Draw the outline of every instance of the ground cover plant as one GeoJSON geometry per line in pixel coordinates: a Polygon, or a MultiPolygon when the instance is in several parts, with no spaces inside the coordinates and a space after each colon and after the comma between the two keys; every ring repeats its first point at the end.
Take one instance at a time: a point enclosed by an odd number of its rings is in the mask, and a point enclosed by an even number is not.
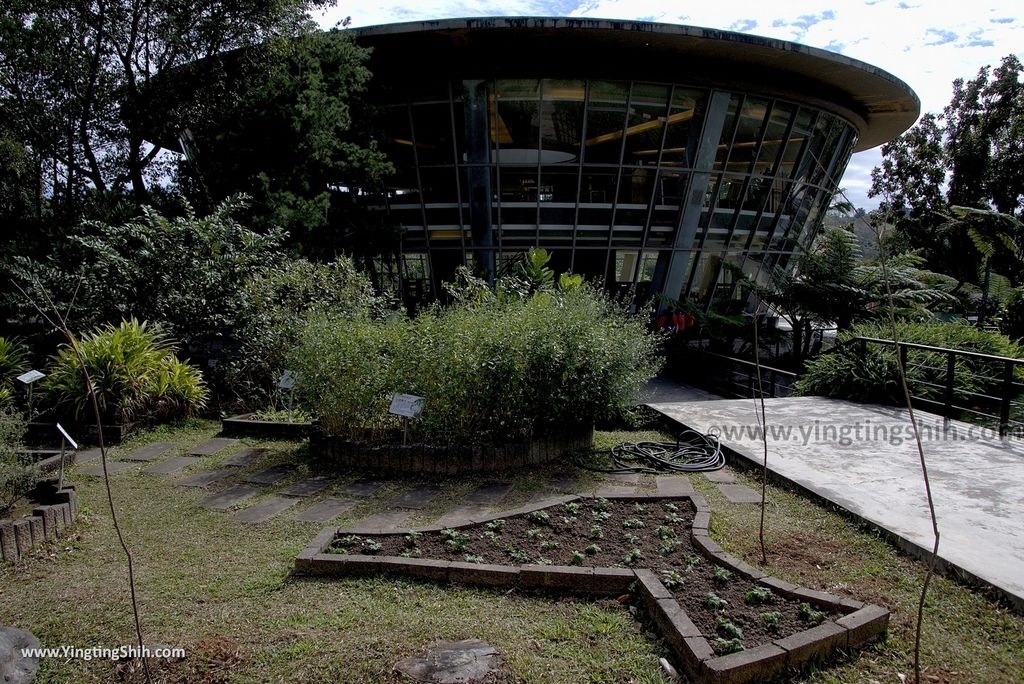
{"type": "Polygon", "coordinates": [[[38,473],[29,456],[22,451],[25,426],[22,416],[12,409],[0,405],[0,518],[4,517],[12,507],[30,491],[37,481],[38,473]]]}
{"type": "Polygon", "coordinates": [[[340,532],[329,548],[330,553],[414,557],[467,562],[512,565],[528,564],[597,567],[650,568],[658,576],[720,655],[752,648],[815,626],[833,615],[785,598],[734,573],[697,553],[689,537],[694,511],[689,500],[629,500],[585,499],[477,525],[433,532],[363,536],[340,532]],[[601,545],[589,543],[594,534],[593,520],[601,520],[601,545]],[[761,616],[770,610],[770,620],[761,616]]]}

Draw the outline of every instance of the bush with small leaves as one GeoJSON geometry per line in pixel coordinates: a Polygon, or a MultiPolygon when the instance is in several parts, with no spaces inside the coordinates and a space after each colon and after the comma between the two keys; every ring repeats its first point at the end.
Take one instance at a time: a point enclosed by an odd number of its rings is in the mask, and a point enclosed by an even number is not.
{"type": "Polygon", "coordinates": [[[573,553],[570,559],[570,564],[576,566],[582,566],[585,560],[584,554],[577,551],[573,553]]]}
{"type": "Polygon", "coordinates": [[[600,547],[596,544],[591,544],[584,549],[584,552],[589,555],[595,555],[601,552],[600,547]]]}
{"type": "Polygon", "coordinates": [[[732,573],[724,567],[715,567],[713,575],[713,580],[718,586],[723,586],[729,582],[732,578],[732,573]]]}
{"type": "Polygon", "coordinates": [[[758,617],[766,630],[772,633],[776,633],[781,625],[782,615],[778,611],[761,612],[758,617]]]}
{"type": "Polygon", "coordinates": [[[738,652],[743,651],[744,647],[741,641],[737,639],[724,639],[719,637],[714,640],[713,645],[714,652],[719,655],[725,655],[738,652]]]}
{"type": "Polygon", "coordinates": [[[703,603],[706,607],[715,610],[723,610],[728,605],[728,601],[720,597],[713,592],[706,592],[703,603]]]}
{"type": "Polygon", "coordinates": [[[670,590],[673,590],[680,587],[684,584],[684,578],[681,574],[674,570],[664,570],[662,573],[662,582],[665,587],[670,590]]]}
{"type": "Polygon", "coordinates": [[[770,602],[773,600],[774,596],[771,590],[766,587],[754,587],[745,594],[745,602],[750,605],[762,605],[770,602]]]}
{"type": "Polygon", "coordinates": [[[819,624],[825,620],[826,616],[824,612],[812,608],[809,603],[803,602],[799,604],[799,616],[801,619],[816,625],[819,624]]]}

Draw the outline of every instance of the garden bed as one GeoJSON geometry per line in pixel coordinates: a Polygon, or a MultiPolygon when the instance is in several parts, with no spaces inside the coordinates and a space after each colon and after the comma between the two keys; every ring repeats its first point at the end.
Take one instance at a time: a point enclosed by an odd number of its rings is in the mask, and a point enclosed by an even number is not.
{"type": "Polygon", "coordinates": [[[418,473],[449,475],[468,473],[495,472],[558,461],[573,451],[591,448],[593,441],[593,428],[528,442],[496,445],[439,446],[420,444],[395,444],[371,445],[314,431],[310,437],[310,455],[326,469],[356,469],[395,474],[418,473]]]}
{"type": "Polygon", "coordinates": [[[427,527],[403,534],[380,530],[324,530],[296,560],[296,570],[317,574],[350,574],[392,572],[424,578],[497,586],[545,589],[614,595],[634,590],[689,674],[696,681],[756,682],[869,641],[887,629],[889,611],[776,580],[722,551],[706,534],[711,515],[699,494],[674,497],[632,495],[606,499],[565,496],[522,509],[485,517],[456,528],[427,527]]]}
{"type": "MultiPolygon", "coordinates": [[[[51,445],[60,441],[60,434],[56,429],[55,422],[28,422],[25,438],[26,443],[36,445],[51,445]]],[[[81,444],[98,444],[97,432],[95,423],[78,423],[61,421],[62,427],[81,444]]],[[[134,432],[143,426],[132,422],[121,424],[109,424],[102,425],[105,444],[109,446],[119,444],[134,432]]]]}
{"type": "Polygon", "coordinates": [[[311,422],[292,422],[261,419],[255,412],[228,417],[221,420],[222,425],[221,434],[227,437],[252,437],[270,439],[300,440],[309,436],[314,426],[311,422]]]}
{"type": "Polygon", "coordinates": [[[30,496],[31,514],[16,518],[0,519],[0,560],[11,562],[15,562],[46,541],[55,541],[73,524],[78,512],[78,498],[73,485],[67,485],[58,490],[55,483],[43,481],[30,496]]]}

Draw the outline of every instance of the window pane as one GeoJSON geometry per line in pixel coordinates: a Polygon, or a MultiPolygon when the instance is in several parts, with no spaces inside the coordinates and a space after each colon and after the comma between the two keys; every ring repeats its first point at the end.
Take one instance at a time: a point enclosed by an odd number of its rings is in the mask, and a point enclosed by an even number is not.
{"type": "Polygon", "coordinates": [[[435,104],[414,105],[412,109],[413,115],[413,121],[419,165],[451,164],[453,159],[452,130],[451,110],[448,103],[433,103],[435,104]]]}
{"type": "Polygon", "coordinates": [[[667,122],[668,128],[666,132],[662,160],[662,165],[684,166],[688,167],[692,165],[690,161],[693,157],[697,140],[690,139],[692,134],[695,138],[698,132],[691,126],[699,102],[702,106],[706,96],[705,92],[676,87],[673,93],[672,102],[667,122]]]}
{"type": "Polygon", "coordinates": [[[625,84],[599,81],[592,81],[590,87],[590,100],[587,110],[587,129],[585,137],[584,159],[589,162],[619,164],[620,154],[626,111],[627,89],[625,84]]]}
{"type": "Polygon", "coordinates": [[[572,155],[573,160],[577,159],[580,150],[585,94],[585,87],[583,81],[568,81],[546,80],[543,84],[543,99],[541,119],[541,136],[543,149],[561,152],[572,155]]]}
{"type": "Polygon", "coordinates": [[[669,91],[669,86],[636,83],[633,87],[627,121],[626,136],[626,148],[624,162],[635,165],[650,165],[656,163],[664,131],[669,91]]]}

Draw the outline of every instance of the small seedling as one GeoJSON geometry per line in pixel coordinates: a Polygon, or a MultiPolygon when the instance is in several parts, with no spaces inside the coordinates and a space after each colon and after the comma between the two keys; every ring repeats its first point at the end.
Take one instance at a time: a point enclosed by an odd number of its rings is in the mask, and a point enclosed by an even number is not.
{"type": "Polygon", "coordinates": [[[579,514],[580,508],[579,503],[575,502],[570,502],[563,504],[562,509],[570,515],[575,517],[579,514]]]}
{"type": "Polygon", "coordinates": [[[562,516],[560,519],[561,526],[565,528],[569,528],[573,526],[576,522],[576,517],[570,517],[562,516]]]}
{"type": "Polygon", "coordinates": [[[577,551],[573,553],[570,560],[571,565],[582,566],[585,560],[584,554],[577,551]]]}
{"type": "Polygon", "coordinates": [[[727,638],[741,640],[743,639],[743,632],[741,628],[729,620],[719,617],[717,624],[717,631],[723,636],[727,638]]]}
{"type": "Polygon", "coordinates": [[[546,511],[542,510],[534,511],[526,515],[527,519],[537,524],[547,525],[550,521],[550,516],[546,511]]]}
{"type": "Polygon", "coordinates": [[[642,504],[636,503],[633,507],[633,511],[636,513],[643,513],[646,511],[646,507],[642,504]]]}
{"type": "Polygon", "coordinates": [[[745,594],[745,602],[750,605],[762,605],[770,602],[773,600],[774,596],[771,590],[766,587],[754,587],[745,594]]]}
{"type": "Polygon", "coordinates": [[[655,531],[656,535],[663,540],[667,540],[674,539],[676,535],[674,530],[670,527],[666,526],[659,526],[655,531]]]}
{"type": "Polygon", "coordinates": [[[533,528],[526,530],[525,534],[528,539],[538,540],[544,538],[540,530],[536,528],[533,528]]]}
{"type": "Polygon", "coordinates": [[[674,513],[669,512],[663,519],[670,524],[680,524],[684,522],[684,518],[674,513]]]}
{"type": "Polygon", "coordinates": [[[686,556],[686,566],[685,571],[690,572],[697,567],[701,565],[703,559],[699,556],[691,553],[686,556]]]}
{"type": "Polygon", "coordinates": [[[603,539],[603,531],[602,527],[598,525],[595,525],[590,528],[589,537],[591,539],[603,539]]]}
{"type": "Polygon", "coordinates": [[[335,545],[344,548],[350,548],[362,543],[362,538],[356,535],[348,535],[339,539],[335,543],[335,545]]]}
{"type": "Polygon", "coordinates": [[[728,601],[720,597],[713,592],[706,592],[704,599],[704,603],[705,607],[715,610],[722,610],[728,605],[728,601]]]}
{"type": "Polygon", "coordinates": [[[659,547],[659,555],[663,557],[667,557],[676,551],[682,544],[682,542],[678,540],[667,540],[659,547]]]}
{"type": "Polygon", "coordinates": [[[632,548],[626,555],[623,560],[623,563],[628,566],[634,565],[642,560],[642,554],[638,548],[632,548]]]}
{"type": "Polygon", "coordinates": [[[672,590],[682,586],[684,583],[684,577],[675,570],[664,570],[662,573],[662,583],[667,589],[672,590]]]}
{"type": "Polygon", "coordinates": [[[485,529],[496,533],[500,533],[504,529],[505,523],[505,519],[499,519],[491,521],[485,524],[485,529]]]}
{"type": "Polygon", "coordinates": [[[640,543],[640,538],[635,535],[629,534],[625,534],[624,539],[632,546],[638,546],[640,543]]]}
{"type": "Polygon", "coordinates": [[[539,557],[536,563],[538,565],[552,565],[552,561],[550,559],[543,557],[539,557]]]}
{"type": "Polygon", "coordinates": [[[730,639],[716,638],[713,644],[713,648],[718,655],[724,655],[739,652],[745,650],[742,642],[737,639],[730,639]]]}
{"type": "Polygon", "coordinates": [[[478,555],[470,554],[465,554],[464,557],[465,562],[469,563],[478,564],[485,562],[484,558],[478,555]]]}
{"type": "Polygon", "coordinates": [[[530,557],[528,554],[514,546],[510,545],[506,548],[506,552],[513,561],[522,564],[530,563],[530,557]]]}
{"type": "Polygon", "coordinates": [[[417,546],[419,541],[422,537],[422,533],[410,531],[410,533],[404,537],[406,547],[413,548],[417,546]]]}
{"type": "Polygon", "coordinates": [[[773,633],[777,632],[781,624],[782,614],[776,611],[772,611],[768,612],[759,613],[759,618],[767,631],[773,633]]]}
{"type": "Polygon", "coordinates": [[[378,542],[374,540],[366,540],[363,546],[363,552],[369,555],[373,555],[379,553],[384,547],[378,542]]]}
{"type": "Polygon", "coordinates": [[[594,511],[592,515],[595,522],[603,522],[611,518],[612,513],[605,511],[594,511]]]}
{"type": "Polygon", "coordinates": [[[405,551],[400,554],[401,557],[410,558],[418,558],[422,556],[422,550],[418,548],[412,548],[405,551]]]}
{"type": "Polygon", "coordinates": [[[540,543],[540,548],[542,551],[546,551],[555,549],[559,548],[559,543],[555,540],[545,540],[540,543]]]}
{"type": "Polygon", "coordinates": [[[625,520],[624,520],[622,524],[625,529],[636,529],[645,527],[645,523],[641,520],[636,518],[630,518],[625,520]]]}
{"type": "Polygon", "coordinates": [[[732,578],[732,573],[724,567],[716,567],[713,574],[713,579],[716,584],[720,586],[726,585],[732,578]]]}
{"type": "Polygon", "coordinates": [[[440,534],[445,540],[445,545],[450,549],[454,551],[461,552],[465,550],[470,542],[470,538],[468,534],[454,530],[449,528],[441,530],[440,534]]]}
{"type": "Polygon", "coordinates": [[[584,549],[584,552],[589,555],[595,555],[601,552],[600,547],[596,544],[591,544],[584,549]]]}
{"type": "Polygon", "coordinates": [[[799,604],[799,618],[816,625],[824,621],[827,615],[822,611],[816,610],[811,607],[809,603],[803,602],[799,604]]]}
{"type": "Polygon", "coordinates": [[[499,534],[491,530],[486,530],[482,533],[481,538],[487,539],[489,542],[494,543],[498,540],[499,534]]]}
{"type": "Polygon", "coordinates": [[[613,507],[609,500],[603,497],[599,497],[594,500],[593,509],[596,511],[608,511],[613,507]]]}
{"type": "Polygon", "coordinates": [[[662,502],[662,506],[665,511],[672,513],[678,512],[678,507],[674,503],[670,502],[662,502]]]}

